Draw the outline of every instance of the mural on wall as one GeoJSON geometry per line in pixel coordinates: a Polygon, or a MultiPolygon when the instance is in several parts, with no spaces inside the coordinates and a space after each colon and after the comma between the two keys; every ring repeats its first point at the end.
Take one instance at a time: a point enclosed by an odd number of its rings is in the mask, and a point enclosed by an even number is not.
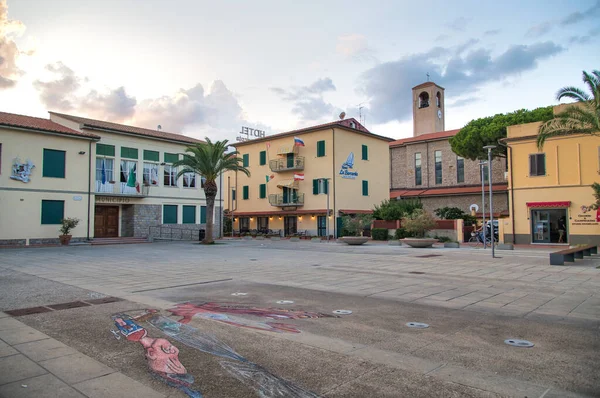
{"type": "Polygon", "coordinates": [[[178,359],[179,349],[163,338],[151,338],[141,323],[146,322],[154,328],[163,333],[168,337],[190,348],[226,359],[220,361],[220,365],[238,380],[264,398],[288,397],[295,398],[319,398],[316,394],[301,388],[286,380],[272,374],[262,367],[249,361],[212,335],[204,333],[193,327],[173,320],[159,314],[157,310],[145,310],[137,316],[121,313],[111,316],[119,331],[127,340],[139,342],[144,348],[150,372],[157,378],[172,387],[177,388],[192,398],[202,398],[200,391],[192,388],[194,377],[188,373],[184,365],[178,359]]]}
{"type": "Polygon", "coordinates": [[[301,319],[331,317],[338,317],[334,315],[287,309],[263,308],[250,307],[235,305],[230,305],[215,303],[204,303],[198,304],[186,303],[176,304],[176,307],[168,310],[172,314],[182,317],[179,322],[186,324],[195,316],[220,322],[239,327],[282,333],[300,333],[296,326],[288,324],[276,322],[258,322],[235,316],[236,315],[244,315],[275,320],[294,319],[301,319]]]}
{"type": "Polygon", "coordinates": [[[354,171],[349,171],[353,169],[354,163],[354,155],[351,151],[346,161],[341,165],[341,170],[340,168],[339,175],[343,178],[350,179],[354,179],[358,176],[358,172],[354,171]]]}
{"type": "Polygon", "coordinates": [[[27,160],[24,164],[18,157],[13,160],[11,179],[21,181],[25,183],[29,183],[32,170],[35,166],[31,160],[27,160]]]}

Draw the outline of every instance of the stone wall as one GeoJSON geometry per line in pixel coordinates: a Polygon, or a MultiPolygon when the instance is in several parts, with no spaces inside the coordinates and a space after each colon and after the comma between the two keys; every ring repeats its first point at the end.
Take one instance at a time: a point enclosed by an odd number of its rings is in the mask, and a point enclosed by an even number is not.
{"type": "Polygon", "coordinates": [[[221,230],[221,225],[222,207],[219,207],[215,206],[214,211],[214,219],[213,234],[213,238],[217,238],[220,236],[221,230]]]}
{"type": "MultiPolygon", "coordinates": [[[[481,205],[481,195],[473,194],[469,195],[444,196],[434,197],[425,197],[421,198],[421,201],[425,210],[433,214],[436,209],[444,207],[457,207],[464,211],[465,213],[470,214],[470,204],[477,204],[479,208],[478,212],[482,212],[481,205]]],[[[493,199],[494,213],[508,212],[508,192],[493,194],[493,199]]],[[[489,197],[486,191],[486,208],[485,206],[486,215],[489,214],[489,197]]]]}
{"type": "Polygon", "coordinates": [[[134,237],[134,208],[138,206],[144,206],[142,205],[130,205],[124,204],[121,208],[121,237],[134,237]]]}
{"type": "Polygon", "coordinates": [[[152,240],[186,240],[199,241],[199,230],[205,230],[205,224],[161,224],[159,228],[152,228],[149,237],[152,240]]]}
{"type": "Polygon", "coordinates": [[[132,216],[133,224],[133,236],[138,237],[150,237],[150,227],[160,225],[161,223],[162,212],[161,205],[153,205],[139,204],[137,205],[133,205],[133,212],[132,216]]]}

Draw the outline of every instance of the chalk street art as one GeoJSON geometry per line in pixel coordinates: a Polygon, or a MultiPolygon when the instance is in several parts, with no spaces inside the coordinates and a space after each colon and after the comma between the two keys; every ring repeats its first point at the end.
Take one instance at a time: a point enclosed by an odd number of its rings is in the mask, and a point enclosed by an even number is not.
{"type": "Polygon", "coordinates": [[[239,327],[268,331],[279,333],[300,333],[300,330],[293,325],[277,322],[259,322],[246,319],[235,315],[245,315],[274,320],[297,319],[320,318],[326,317],[331,318],[336,318],[339,316],[320,313],[287,309],[265,308],[261,308],[213,303],[204,303],[198,304],[186,303],[176,304],[176,307],[168,310],[171,314],[182,317],[178,322],[188,324],[195,315],[204,319],[208,319],[239,327]]]}
{"type": "Polygon", "coordinates": [[[195,378],[187,372],[185,366],[178,360],[179,349],[163,338],[154,338],[148,337],[148,332],[140,323],[146,322],[159,331],[176,341],[188,347],[229,360],[220,362],[221,366],[234,377],[245,385],[257,392],[260,397],[267,398],[289,397],[294,398],[320,398],[316,394],[303,389],[284,379],[274,375],[262,367],[249,361],[213,335],[202,332],[196,328],[173,320],[159,314],[157,310],[146,310],[137,316],[122,313],[116,314],[111,317],[119,331],[127,340],[139,342],[144,349],[149,368],[153,376],[172,387],[177,388],[192,398],[202,398],[202,394],[196,389],[191,389],[195,378]]]}

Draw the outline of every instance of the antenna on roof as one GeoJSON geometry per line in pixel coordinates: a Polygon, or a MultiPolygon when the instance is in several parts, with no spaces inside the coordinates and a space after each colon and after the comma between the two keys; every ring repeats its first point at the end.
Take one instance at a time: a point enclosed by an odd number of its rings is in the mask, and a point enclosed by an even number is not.
{"type": "Polygon", "coordinates": [[[162,126],[160,124],[157,126],[157,130],[160,131],[162,130],[162,126]]]}
{"type": "Polygon", "coordinates": [[[345,112],[341,112],[339,115],[340,120],[343,120],[345,118],[346,114],[345,112]]]}
{"type": "Polygon", "coordinates": [[[357,105],[357,106],[359,110],[359,122],[364,126],[365,123],[364,122],[362,111],[364,102],[357,105]]]}

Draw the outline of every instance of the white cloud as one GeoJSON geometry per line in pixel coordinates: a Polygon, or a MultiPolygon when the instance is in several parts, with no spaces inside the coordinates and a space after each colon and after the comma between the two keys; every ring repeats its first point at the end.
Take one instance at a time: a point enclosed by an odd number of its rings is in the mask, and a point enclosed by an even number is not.
{"type": "Polygon", "coordinates": [[[6,0],[0,0],[0,89],[10,88],[16,84],[17,80],[23,73],[16,64],[21,53],[14,40],[14,38],[22,35],[25,30],[25,25],[20,21],[8,19],[8,6],[6,0]]]}
{"type": "Polygon", "coordinates": [[[357,34],[351,34],[349,35],[341,36],[337,38],[336,52],[346,58],[358,61],[369,61],[376,60],[373,49],[368,44],[367,38],[363,35],[357,34]]]}

